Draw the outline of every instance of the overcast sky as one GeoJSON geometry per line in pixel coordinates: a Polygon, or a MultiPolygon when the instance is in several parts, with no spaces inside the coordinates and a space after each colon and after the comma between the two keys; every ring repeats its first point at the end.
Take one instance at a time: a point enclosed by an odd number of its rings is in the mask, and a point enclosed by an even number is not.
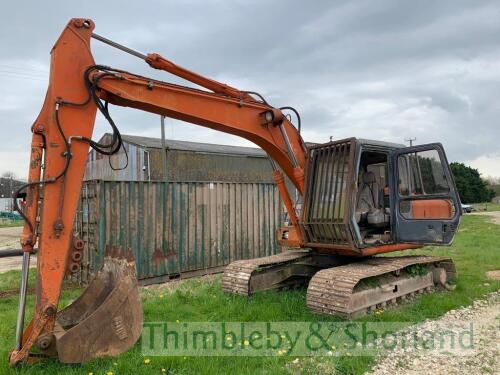
{"type": "MultiPolygon", "coordinates": [[[[95,32],[145,53],[156,52],[183,66],[241,89],[261,92],[275,107],[289,105],[298,109],[302,116],[303,135],[306,141],[319,142],[353,136],[403,143],[405,138],[416,137],[416,143],[443,142],[450,161],[461,161],[478,168],[483,175],[500,176],[500,1],[270,1],[77,1],[16,1],[3,2],[0,29],[0,125],[2,140],[0,148],[0,173],[13,170],[21,179],[27,176],[31,125],[41,108],[47,84],[50,49],[71,17],[90,17],[97,23],[95,32]]],[[[140,60],[93,41],[92,47],[96,62],[165,80],[173,80],[167,73],[154,71],[140,60]]],[[[111,112],[122,133],[152,136],[160,136],[159,117],[132,109],[112,107],[111,112]]],[[[168,120],[167,138],[226,144],[249,145],[245,140],[188,124],[168,120]]],[[[98,139],[108,128],[107,122],[98,115],[94,137],[98,139]]]]}

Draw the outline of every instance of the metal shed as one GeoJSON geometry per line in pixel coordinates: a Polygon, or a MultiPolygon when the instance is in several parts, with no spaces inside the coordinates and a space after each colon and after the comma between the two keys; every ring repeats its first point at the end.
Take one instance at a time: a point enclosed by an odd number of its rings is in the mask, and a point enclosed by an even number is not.
{"type": "MultiPolygon", "coordinates": [[[[85,179],[89,180],[140,181],[211,181],[257,183],[273,183],[272,176],[272,169],[267,154],[259,148],[221,145],[172,140],[165,140],[166,145],[167,173],[166,179],[163,172],[162,151],[161,138],[156,138],[128,135],[122,135],[124,146],[119,153],[112,156],[109,161],[107,156],[91,151],[88,158],[85,179]],[[122,170],[114,170],[110,167],[110,163],[116,168],[127,164],[128,155],[128,167],[122,170]]],[[[105,134],[99,142],[109,143],[110,134],[105,134]]]]}

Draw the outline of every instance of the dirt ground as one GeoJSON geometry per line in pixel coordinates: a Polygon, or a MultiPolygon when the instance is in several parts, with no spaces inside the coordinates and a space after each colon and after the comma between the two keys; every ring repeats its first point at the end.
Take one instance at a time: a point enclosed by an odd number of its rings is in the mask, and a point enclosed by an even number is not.
{"type": "Polygon", "coordinates": [[[471,213],[472,215],[489,216],[492,220],[495,223],[500,225],[500,211],[492,211],[490,212],[477,212],[471,213]]]}
{"type": "Polygon", "coordinates": [[[490,271],[486,272],[487,277],[493,280],[500,280],[500,270],[493,270],[495,271],[490,271]]]}
{"type": "Polygon", "coordinates": [[[9,227],[5,228],[0,228],[0,249],[11,248],[19,248],[19,239],[22,231],[22,227],[9,227]]]}
{"type": "MultiPolygon", "coordinates": [[[[0,228],[0,254],[3,249],[20,249],[19,239],[22,231],[22,227],[8,227],[6,228],[0,228]]],[[[5,272],[11,270],[21,270],[22,257],[18,256],[16,257],[10,257],[0,258],[0,273],[5,272]]],[[[36,258],[34,255],[30,264],[32,267],[36,266],[36,258]]]]}

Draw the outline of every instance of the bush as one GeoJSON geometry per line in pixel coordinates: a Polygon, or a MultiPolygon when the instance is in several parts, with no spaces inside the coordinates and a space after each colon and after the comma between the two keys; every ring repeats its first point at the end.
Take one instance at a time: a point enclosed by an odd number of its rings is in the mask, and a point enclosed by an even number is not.
{"type": "Polygon", "coordinates": [[[479,171],[462,163],[453,162],[450,165],[460,197],[462,203],[471,203],[490,202],[496,194],[489,186],[487,182],[481,178],[479,171]]]}

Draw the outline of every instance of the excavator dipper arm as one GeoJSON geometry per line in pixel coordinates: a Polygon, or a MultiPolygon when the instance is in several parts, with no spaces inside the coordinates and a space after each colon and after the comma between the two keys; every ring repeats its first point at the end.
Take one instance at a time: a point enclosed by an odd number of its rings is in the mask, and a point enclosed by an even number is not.
{"type": "Polygon", "coordinates": [[[50,80],[42,110],[32,126],[31,158],[29,167],[26,208],[24,214],[26,222],[22,233],[21,244],[25,253],[23,259],[23,275],[27,275],[29,255],[38,241],[38,246],[35,294],[36,304],[34,316],[26,331],[22,334],[25,295],[21,295],[16,338],[16,348],[10,353],[10,363],[15,364],[25,360],[32,345],[44,346],[52,339],[62,282],[66,272],[73,229],[72,227],[82,183],[89,145],[84,143],[73,144],[69,150],[68,143],[71,136],[80,136],[91,137],[97,108],[93,102],[84,103],[88,97],[88,91],[83,82],[83,73],[88,66],[95,65],[90,49],[91,28],[84,28],[82,20],[73,20],[64,30],[51,52],[50,80]],[[67,106],[63,110],[59,103],[60,99],[83,104],[67,106]]]}
{"type": "Polygon", "coordinates": [[[95,65],[90,48],[90,39],[94,37],[109,44],[114,43],[93,33],[94,23],[90,20],[72,18],[52,49],[49,85],[42,110],[33,125],[26,208],[22,214],[26,220],[21,240],[24,253],[21,291],[15,349],[10,353],[9,361],[12,365],[26,361],[35,348],[42,354],[57,355],[62,362],[82,362],[98,356],[116,354],[132,346],[140,334],[142,315],[138,294],[134,289],[136,281],[133,263],[126,250],[114,251],[115,259],[110,258],[89,288],[74,304],[58,313],[58,305],[64,276],[75,268],[75,256],[82,245],[73,239],[73,224],[77,208],[89,147],[93,147],[108,155],[118,151],[121,145],[120,132],[116,133],[113,144],[101,145],[91,141],[97,108],[107,115],[107,105],[102,107],[102,101],[155,113],[243,137],[263,148],[276,164],[274,175],[295,230],[293,238],[297,246],[302,240],[294,207],[283,180],[283,171],[302,195],[304,191],[304,168],[306,161],[305,145],[298,131],[279,110],[248,93],[214,81],[182,68],[155,54],[145,55],[134,53],[153,67],[170,72],[210,90],[204,91],[162,82],[106,67],[95,65]],[[31,322],[23,333],[29,255],[38,241],[35,311],[31,322]],[[71,341],[77,341],[79,345],[70,345],[71,341]]]}

